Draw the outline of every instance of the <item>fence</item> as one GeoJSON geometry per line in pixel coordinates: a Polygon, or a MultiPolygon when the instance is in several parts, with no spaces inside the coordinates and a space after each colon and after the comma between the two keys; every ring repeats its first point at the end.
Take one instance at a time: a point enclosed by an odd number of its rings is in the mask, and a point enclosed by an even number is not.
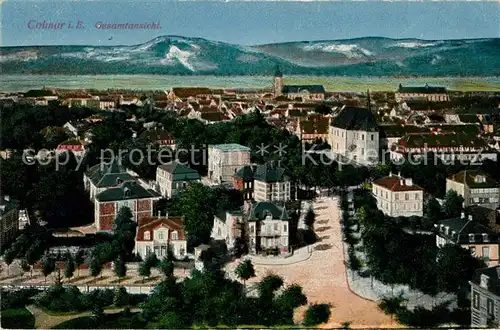
{"type": "MultiPolygon", "coordinates": [[[[82,293],[87,293],[93,291],[97,289],[109,289],[114,290],[119,287],[124,287],[128,293],[133,294],[151,294],[155,286],[147,285],[133,286],[135,285],[109,285],[104,284],[100,285],[75,285],[82,293]]],[[[53,285],[49,284],[46,285],[42,284],[36,285],[3,285],[0,287],[4,290],[9,290],[13,291],[30,288],[34,289],[43,290],[47,290],[53,285]]],[[[63,285],[64,286],[73,286],[71,285],[63,285]]]]}

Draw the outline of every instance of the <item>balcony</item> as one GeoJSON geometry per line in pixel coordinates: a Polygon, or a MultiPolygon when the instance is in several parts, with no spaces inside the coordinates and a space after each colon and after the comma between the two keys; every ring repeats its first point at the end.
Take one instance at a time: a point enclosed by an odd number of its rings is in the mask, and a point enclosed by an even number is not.
{"type": "Polygon", "coordinates": [[[258,236],[263,237],[280,237],[282,233],[278,231],[268,230],[261,230],[258,236]]]}

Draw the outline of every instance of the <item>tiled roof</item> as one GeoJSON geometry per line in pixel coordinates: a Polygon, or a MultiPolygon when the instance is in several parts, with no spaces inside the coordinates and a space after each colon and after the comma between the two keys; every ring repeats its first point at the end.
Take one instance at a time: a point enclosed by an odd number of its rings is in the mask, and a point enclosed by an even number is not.
{"type": "Polygon", "coordinates": [[[370,110],[365,108],[349,107],[345,107],[332,121],[332,126],[343,129],[350,130],[360,130],[374,132],[379,131],[379,128],[376,122],[375,118],[373,114],[370,110]]]}
{"type": "Polygon", "coordinates": [[[444,87],[437,87],[429,86],[427,83],[425,86],[421,87],[404,87],[400,84],[397,92],[402,93],[412,93],[425,94],[446,93],[447,89],[444,87]]]}
{"type": "Polygon", "coordinates": [[[481,133],[481,128],[479,125],[475,124],[432,124],[426,126],[433,131],[439,132],[453,132],[461,134],[466,134],[477,135],[481,133]]]}
{"type": "MultiPolygon", "coordinates": [[[[185,234],[183,229],[184,225],[183,219],[179,217],[168,217],[170,218],[162,217],[147,217],[139,220],[137,232],[136,237],[136,241],[146,241],[144,238],[144,233],[149,230],[154,230],[160,227],[165,227],[172,231],[177,231],[179,240],[185,240],[185,234]]],[[[151,241],[155,238],[151,236],[148,241],[151,241]]]]}
{"type": "Polygon", "coordinates": [[[426,146],[429,148],[462,147],[470,147],[479,148],[486,147],[486,144],[484,140],[475,136],[453,133],[443,134],[423,133],[421,134],[408,134],[401,139],[398,143],[407,148],[423,148],[426,146]]]}
{"type": "Polygon", "coordinates": [[[112,201],[129,200],[141,199],[150,198],[157,198],[161,196],[152,190],[142,187],[138,182],[134,180],[135,181],[127,181],[116,187],[111,188],[107,189],[96,195],[96,199],[100,202],[112,201]]]}
{"type": "Polygon", "coordinates": [[[99,188],[109,187],[114,186],[122,182],[130,181],[135,179],[128,173],[127,174],[125,167],[117,162],[119,161],[115,161],[110,164],[98,164],[94,166],[87,170],[85,174],[94,185],[99,188]]]}
{"type": "Polygon", "coordinates": [[[326,92],[323,85],[284,85],[282,89],[282,93],[286,94],[291,93],[300,93],[304,91],[308,91],[307,92],[316,94],[317,93],[324,93],[326,92]]]}
{"type": "Polygon", "coordinates": [[[193,87],[173,87],[172,90],[176,97],[183,98],[194,97],[200,95],[212,94],[212,93],[211,89],[207,88],[193,87]]]}
{"type": "Polygon", "coordinates": [[[319,118],[306,120],[302,120],[300,121],[300,125],[302,132],[302,133],[309,134],[328,134],[329,126],[329,119],[325,117],[321,118],[319,118]]]}
{"type": "Polygon", "coordinates": [[[238,178],[242,179],[245,181],[252,181],[254,178],[254,173],[257,166],[255,165],[246,165],[241,168],[235,173],[235,177],[238,178]]]}
{"type": "Polygon", "coordinates": [[[181,164],[177,162],[170,162],[169,164],[161,165],[157,167],[173,175],[173,181],[178,181],[199,180],[201,178],[197,171],[185,165],[181,164]]]}
{"type": "Polygon", "coordinates": [[[466,244],[470,242],[469,234],[472,234],[474,238],[474,243],[487,243],[498,242],[498,236],[489,228],[475,221],[464,217],[465,218],[455,218],[439,221],[436,226],[438,231],[438,235],[449,239],[458,244],[466,244]],[[448,227],[448,232],[444,229],[448,227]],[[482,237],[484,233],[487,237],[482,237]]]}
{"type": "Polygon", "coordinates": [[[380,129],[381,137],[385,137],[389,138],[394,137],[402,137],[409,133],[429,132],[429,129],[425,127],[418,126],[412,125],[380,125],[379,127],[380,129]]]}
{"type": "Polygon", "coordinates": [[[448,178],[449,179],[459,183],[465,183],[468,187],[473,188],[500,188],[500,184],[487,175],[477,170],[466,170],[455,174],[448,178]]]}
{"type": "Polygon", "coordinates": [[[267,214],[272,214],[272,219],[277,220],[289,220],[289,216],[287,211],[285,207],[281,207],[271,202],[257,202],[251,206],[248,218],[249,221],[257,221],[264,220],[267,214]]]}
{"type": "Polygon", "coordinates": [[[287,179],[285,173],[285,169],[271,164],[267,163],[262,165],[257,166],[254,173],[254,180],[260,181],[268,183],[286,181],[287,179]]]}
{"type": "Polygon", "coordinates": [[[200,117],[202,118],[200,119],[206,120],[210,122],[217,122],[225,120],[226,118],[223,113],[219,112],[203,112],[200,117]]]}
{"type": "Polygon", "coordinates": [[[372,185],[377,185],[385,188],[391,191],[395,192],[414,191],[423,191],[424,189],[419,186],[412,183],[411,185],[407,185],[405,179],[401,177],[397,176],[388,176],[375,180],[372,185]]]}

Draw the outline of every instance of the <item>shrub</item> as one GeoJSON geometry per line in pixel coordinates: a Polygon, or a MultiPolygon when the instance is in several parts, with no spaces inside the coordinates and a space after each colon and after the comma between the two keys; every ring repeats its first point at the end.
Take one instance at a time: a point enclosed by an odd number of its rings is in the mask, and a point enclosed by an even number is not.
{"type": "Polygon", "coordinates": [[[25,288],[18,290],[14,291],[6,290],[0,290],[0,294],[1,298],[0,300],[1,306],[1,310],[14,309],[21,308],[26,306],[32,304],[36,295],[40,293],[40,290],[32,288],[25,288]]]}
{"type": "Polygon", "coordinates": [[[1,312],[1,323],[2,329],[34,329],[35,323],[35,317],[25,308],[19,308],[17,309],[9,309],[1,312]]]}
{"type": "Polygon", "coordinates": [[[331,312],[330,309],[330,305],[326,304],[315,304],[310,306],[307,310],[305,314],[304,325],[307,326],[312,326],[327,322],[329,320],[331,312]]]}

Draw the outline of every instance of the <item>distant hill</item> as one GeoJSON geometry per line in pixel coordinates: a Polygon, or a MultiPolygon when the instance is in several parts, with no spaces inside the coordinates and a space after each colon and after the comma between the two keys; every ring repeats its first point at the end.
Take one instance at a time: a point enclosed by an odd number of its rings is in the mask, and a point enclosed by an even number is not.
{"type": "Polygon", "coordinates": [[[180,75],[272,75],[277,64],[286,75],[327,75],[372,76],[416,75],[421,76],[500,76],[500,39],[443,40],[431,41],[412,39],[393,39],[373,37],[327,41],[313,41],[282,43],[253,46],[242,46],[203,39],[174,36],[162,36],[142,44],[130,46],[42,46],[0,47],[0,65],[2,74],[157,74],[180,75]]]}

